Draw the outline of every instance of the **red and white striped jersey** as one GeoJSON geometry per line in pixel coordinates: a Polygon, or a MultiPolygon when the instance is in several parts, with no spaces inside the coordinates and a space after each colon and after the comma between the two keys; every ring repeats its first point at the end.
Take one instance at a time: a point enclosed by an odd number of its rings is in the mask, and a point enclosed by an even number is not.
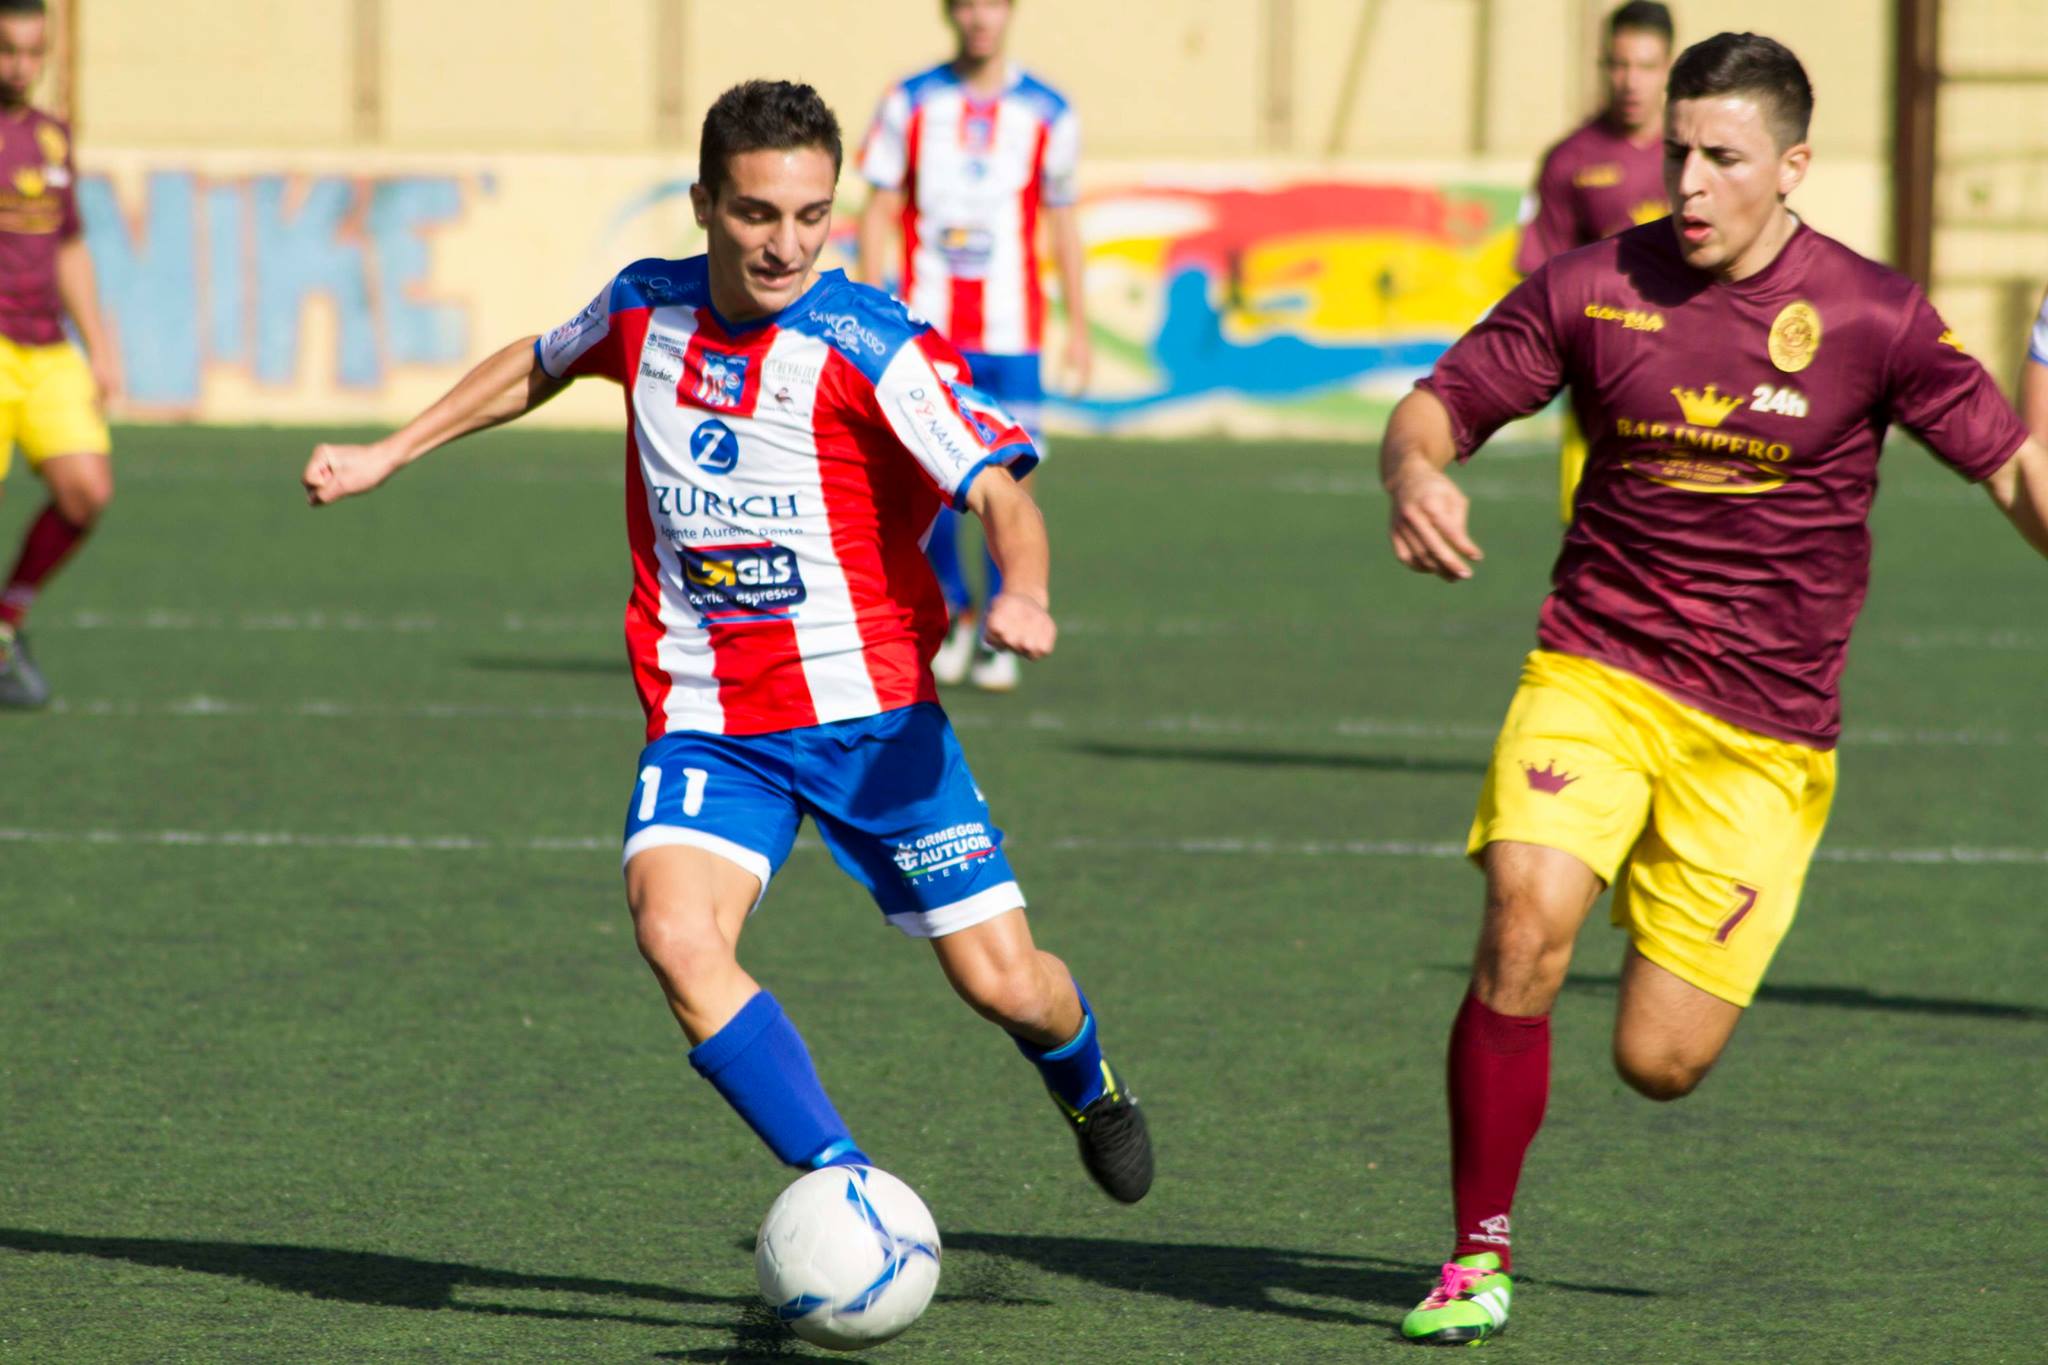
{"type": "Polygon", "coordinates": [[[746,325],[726,325],[711,306],[705,257],[642,260],[621,271],[582,312],[536,341],[537,363],[554,378],[600,375],[624,386],[627,412],[626,517],[635,575],[624,624],[649,739],[678,730],[753,735],[857,718],[937,698],[928,663],[946,627],[946,609],[922,547],[943,500],[962,507],[972,481],[992,463],[1023,476],[1039,458],[1025,433],[992,401],[968,387],[969,373],[952,346],[888,295],[829,270],[781,314],[746,325]]]}
{"type": "Polygon", "coordinates": [[[987,100],[973,96],[944,64],[909,78],[886,95],[863,145],[859,170],[874,186],[905,194],[901,295],[963,351],[1003,355],[1035,353],[1042,347],[1044,304],[1037,245],[1039,208],[1069,206],[1077,200],[1078,120],[1065,99],[1047,84],[1012,67],[1003,93],[987,100]]]}

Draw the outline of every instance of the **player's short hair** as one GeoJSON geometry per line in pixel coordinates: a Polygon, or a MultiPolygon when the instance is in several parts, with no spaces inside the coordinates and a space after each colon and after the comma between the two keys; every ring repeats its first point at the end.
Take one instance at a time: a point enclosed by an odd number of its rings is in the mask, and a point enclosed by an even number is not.
{"type": "Polygon", "coordinates": [[[1606,23],[1607,34],[1610,39],[1622,31],[1636,31],[1652,33],[1660,36],[1668,47],[1674,41],[1675,27],[1668,6],[1655,0],[1628,0],[1611,12],[1606,23]]]}
{"type": "Polygon", "coordinates": [[[0,0],[0,17],[13,17],[17,16],[40,17],[47,15],[45,0],[0,0]]]}
{"type": "Polygon", "coordinates": [[[816,147],[831,153],[836,177],[842,161],[842,139],[837,118],[812,86],[788,81],[748,80],[725,91],[706,113],[701,135],[698,177],[714,202],[729,177],[730,157],[752,151],[816,147]]]}
{"type": "Polygon", "coordinates": [[[1722,32],[1689,47],[1675,60],[1667,83],[1667,101],[1747,94],[1760,103],[1781,150],[1806,140],[1814,102],[1813,89],[1801,62],[1785,45],[1759,34],[1722,32]]]}

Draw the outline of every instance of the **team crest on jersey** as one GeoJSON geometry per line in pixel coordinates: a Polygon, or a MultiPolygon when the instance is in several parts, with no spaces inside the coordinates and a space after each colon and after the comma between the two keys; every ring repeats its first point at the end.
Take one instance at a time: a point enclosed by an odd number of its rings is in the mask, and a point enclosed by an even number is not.
{"type": "Polygon", "coordinates": [[[42,169],[34,167],[23,167],[15,171],[12,180],[13,186],[20,195],[26,198],[40,197],[45,192],[46,182],[42,169]]]}
{"type": "Polygon", "coordinates": [[[699,348],[691,358],[693,362],[685,367],[694,375],[693,403],[703,407],[733,410],[741,407],[752,357],[699,348]]]}
{"type": "Polygon", "coordinates": [[[707,624],[787,618],[808,596],[795,551],[767,542],[748,544],[677,548],[687,601],[707,624]]]}
{"type": "Polygon", "coordinates": [[[1798,300],[1784,306],[1775,319],[1767,337],[1767,348],[1770,359],[1775,367],[1786,373],[1797,373],[1808,367],[1815,357],[1822,338],[1822,324],[1818,313],[1808,301],[1798,300]]]}

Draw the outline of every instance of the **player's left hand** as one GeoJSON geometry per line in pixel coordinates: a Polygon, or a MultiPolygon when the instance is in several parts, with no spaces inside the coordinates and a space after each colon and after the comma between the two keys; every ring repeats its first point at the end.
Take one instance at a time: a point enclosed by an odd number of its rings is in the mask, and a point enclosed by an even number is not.
{"type": "Polygon", "coordinates": [[[1069,330],[1062,352],[1061,369],[1063,392],[1077,396],[1086,393],[1092,374],[1092,344],[1085,326],[1069,330]]]}
{"type": "Polygon", "coordinates": [[[97,404],[103,414],[120,396],[124,386],[124,378],[118,352],[108,343],[89,356],[88,362],[97,393],[97,404]]]}
{"type": "Polygon", "coordinates": [[[1043,658],[1054,649],[1057,627],[1047,607],[1038,601],[1022,594],[1005,591],[994,598],[988,606],[983,631],[985,640],[993,647],[1010,651],[1029,661],[1043,658]]]}

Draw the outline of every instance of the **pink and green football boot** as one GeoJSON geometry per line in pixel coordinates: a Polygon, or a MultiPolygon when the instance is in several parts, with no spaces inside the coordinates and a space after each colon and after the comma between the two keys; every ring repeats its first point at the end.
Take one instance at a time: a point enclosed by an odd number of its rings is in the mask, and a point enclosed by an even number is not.
{"type": "Polygon", "coordinates": [[[1512,1278],[1502,1270],[1498,1255],[1488,1252],[1459,1257],[1443,1266],[1437,1288],[1404,1318],[1401,1328],[1404,1338],[1412,1344],[1445,1346],[1478,1345],[1507,1328],[1512,1291],[1512,1278]]]}

